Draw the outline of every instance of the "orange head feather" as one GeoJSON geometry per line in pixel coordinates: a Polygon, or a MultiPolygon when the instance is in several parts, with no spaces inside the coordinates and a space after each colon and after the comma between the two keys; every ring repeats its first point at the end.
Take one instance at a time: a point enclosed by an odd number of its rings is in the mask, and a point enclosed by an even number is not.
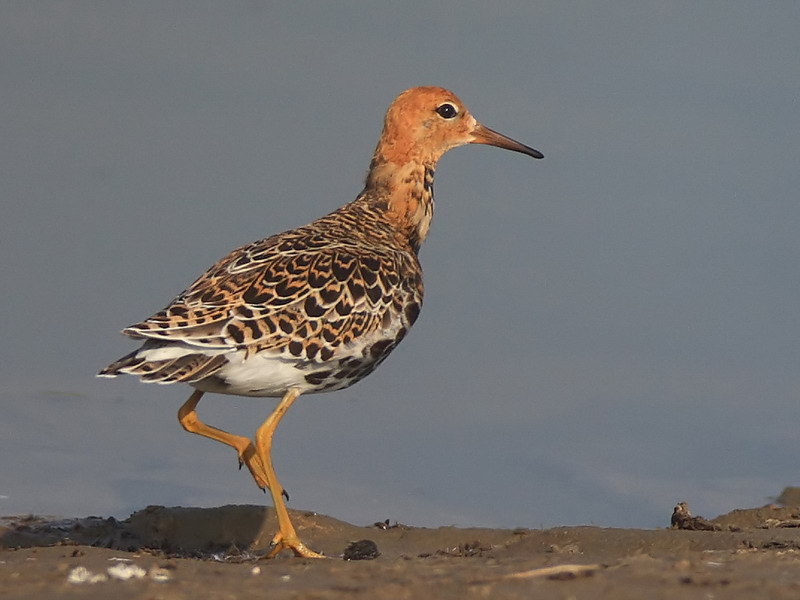
{"type": "Polygon", "coordinates": [[[402,92],[390,106],[386,114],[383,131],[375,153],[376,162],[387,162],[399,165],[414,163],[434,167],[441,156],[450,149],[466,144],[475,143],[492,145],[526,154],[535,158],[543,158],[540,152],[493,131],[480,124],[456,95],[448,90],[437,87],[415,87],[402,92]]]}

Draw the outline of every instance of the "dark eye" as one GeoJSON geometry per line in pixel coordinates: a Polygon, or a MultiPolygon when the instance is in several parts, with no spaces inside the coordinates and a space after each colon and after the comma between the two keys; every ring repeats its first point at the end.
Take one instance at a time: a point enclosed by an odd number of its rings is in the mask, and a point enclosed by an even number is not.
{"type": "Polygon", "coordinates": [[[434,110],[442,117],[446,119],[451,119],[455,117],[458,113],[457,109],[453,105],[449,103],[444,103],[434,110]]]}

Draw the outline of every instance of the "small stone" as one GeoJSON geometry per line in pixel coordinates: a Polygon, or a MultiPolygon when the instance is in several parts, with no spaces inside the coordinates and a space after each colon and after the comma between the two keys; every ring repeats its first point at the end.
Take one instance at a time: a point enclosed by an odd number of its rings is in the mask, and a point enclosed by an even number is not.
{"type": "Polygon", "coordinates": [[[346,547],[343,554],[343,559],[347,561],[352,560],[372,560],[378,557],[380,553],[375,542],[367,539],[353,542],[346,547]]]}

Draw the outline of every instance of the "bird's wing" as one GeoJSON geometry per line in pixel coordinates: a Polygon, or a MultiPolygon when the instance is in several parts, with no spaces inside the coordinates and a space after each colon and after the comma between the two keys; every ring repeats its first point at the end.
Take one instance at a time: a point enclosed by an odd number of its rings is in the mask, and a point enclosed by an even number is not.
{"type": "Polygon", "coordinates": [[[212,267],[164,309],[147,319],[122,331],[129,336],[212,349],[237,349],[281,351],[305,360],[328,360],[341,345],[348,345],[372,333],[384,331],[393,337],[410,327],[418,314],[422,298],[421,273],[415,256],[399,251],[326,239],[323,235],[288,235],[284,234],[256,242],[232,252],[212,267]]]}

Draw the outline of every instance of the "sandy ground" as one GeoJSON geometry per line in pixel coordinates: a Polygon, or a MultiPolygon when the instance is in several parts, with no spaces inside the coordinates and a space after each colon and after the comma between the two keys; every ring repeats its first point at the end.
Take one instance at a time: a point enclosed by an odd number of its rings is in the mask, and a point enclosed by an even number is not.
{"type": "MultiPolygon", "coordinates": [[[[676,525],[689,528],[648,530],[565,527],[543,530],[519,529],[412,528],[390,522],[359,527],[313,513],[293,511],[292,516],[302,538],[312,548],[332,557],[328,560],[297,559],[289,555],[270,560],[259,559],[269,545],[274,525],[272,510],[253,506],[228,506],[210,509],[149,507],[122,521],[98,518],[56,520],[30,516],[0,519],[0,598],[146,598],[170,600],[188,598],[298,598],[321,599],[348,598],[392,599],[417,598],[589,598],[593,599],[660,598],[800,598],[800,505],[772,505],[754,509],[738,510],[709,521],[679,514],[676,525]],[[351,542],[371,540],[381,553],[374,559],[343,560],[342,555],[351,542]]],[[[348,555],[373,557],[374,546],[366,543],[349,548],[348,555]]]]}

